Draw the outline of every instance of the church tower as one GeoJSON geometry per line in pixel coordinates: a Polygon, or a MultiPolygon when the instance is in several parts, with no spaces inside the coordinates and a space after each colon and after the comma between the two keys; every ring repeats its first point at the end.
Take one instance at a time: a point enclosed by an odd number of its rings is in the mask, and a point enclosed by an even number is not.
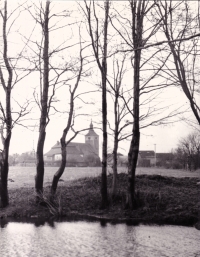
{"type": "Polygon", "coordinates": [[[99,157],[99,135],[94,131],[92,121],[91,122],[90,126],[89,131],[85,136],[85,143],[88,144],[92,145],[94,149],[94,153],[99,157]]]}

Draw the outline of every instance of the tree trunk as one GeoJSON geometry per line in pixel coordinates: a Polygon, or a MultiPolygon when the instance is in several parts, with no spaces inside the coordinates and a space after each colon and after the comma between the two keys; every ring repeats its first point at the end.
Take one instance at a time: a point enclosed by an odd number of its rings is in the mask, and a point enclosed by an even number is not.
{"type": "Polygon", "coordinates": [[[118,113],[117,111],[118,107],[119,87],[116,90],[118,91],[115,94],[114,111],[115,122],[114,139],[113,157],[113,173],[112,190],[112,198],[114,198],[116,194],[117,188],[117,167],[118,161],[117,157],[118,145],[119,140],[118,139],[119,122],[118,117],[118,113]]]}
{"type": "Polygon", "coordinates": [[[105,11],[104,32],[104,37],[103,52],[102,67],[101,71],[102,81],[102,123],[103,137],[102,158],[102,165],[101,186],[101,196],[102,198],[101,203],[101,207],[102,209],[106,208],[107,204],[108,204],[107,187],[107,90],[106,86],[107,76],[107,44],[108,24],[109,4],[109,0],[105,0],[105,11]]]}
{"type": "Polygon", "coordinates": [[[100,36],[98,28],[98,19],[96,15],[95,9],[95,5],[93,5],[94,17],[95,17],[97,29],[93,35],[93,29],[91,17],[91,5],[88,6],[86,0],[85,2],[87,14],[87,18],[89,27],[89,33],[91,38],[92,46],[97,64],[101,73],[102,93],[102,125],[103,135],[102,158],[102,162],[101,185],[101,208],[106,208],[107,204],[108,204],[107,193],[107,101],[106,92],[107,70],[107,43],[108,29],[109,9],[110,0],[105,0],[104,3],[105,16],[104,20],[103,37],[102,48],[97,39],[97,44],[95,43],[94,34],[96,39],[100,36]],[[102,49],[103,51],[102,57],[99,56],[99,49],[102,49]],[[99,61],[102,59],[102,62],[99,61]]]}
{"type": "Polygon", "coordinates": [[[118,138],[115,137],[114,142],[113,157],[113,174],[112,189],[112,196],[113,200],[116,195],[117,191],[117,173],[118,175],[117,170],[118,161],[117,157],[118,143],[118,138]]]}
{"type": "Polygon", "coordinates": [[[135,52],[134,67],[134,93],[133,97],[134,101],[133,106],[133,110],[134,118],[133,123],[132,138],[128,155],[128,188],[126,204],[126,208],[130,208],[132,209],[134,207],[135,199],[134,200],[135,194],[135,175],[138,157],[139,149],[140,136],[139,117],[139,95],[140,89],[139,91],[140,86],[140,82],[139,81],[140,77],[139,72],[140,74],[140,64],[141,52],[140,50],[135,52]]]}
{"type": "MultiPolygon", "coordinates": [[[[138,157],[139,149],[140,136],[139,115],[139,108],[140,86],[140,68],[141,54],[141,50],[136,50],[134,56],[134,63],[132,63],[134,73],[133,84],[133,121],[132,138],[128,155],[128,188],[126,202],[126,208],[134,209],[135,205],[135,176],[138,157]]],[[[144,8],[145,0],[136,2],[131,0],[132,22],[133,26],[132,27],[132,36],[135,49],[142,46],[143,21],[144,15],[144,8]]]]}
{"type": "Polygon", "coordinates": [[[64,138],[61,138],[61,145],[62,157],[61,164],[58,170],[54,175],[51,188],[51,195],[54,196],[56,192],[57,188],[58,182],[64,171],[66,166],[66,158],[67,152],[66,153],[66,148],[65,137],[67,136],[64,136],[64,138]]]}
{"type": "Polygon", "coordinates": [[[0,191],[1,201],[1,205],[2,207],[6,207],[9,203],[8,188],[7,186],[8,182],[8,177],[9,165],[8,161],[9,153],[10,142],[12,133],[12,123],[11,102],[11,96],[12,86],[13,72],[9,59],[7,55],[7,47],[8,49],[7,40],[7,33],[6,29],[7,21],[7,1],[5,1],[4,4],[4,15],[2,15],[3,21],[3,57],[5,66],[8,73],[7,82],[7,86],[0,66],[0,80],[6,95],[6,104],[4,121],[2,118],[2,120],[6,126],[6,135],[4,139],[3,127],[2,125],[2,129],[1,133],[3,148],[2,155],[1,172],[0,191]]]}
{"type": "MultiPolygon", "coordinates": [[[[44,21],[43,28],[44,38],[43,59],[44,64],[43,83],[43,89],[41,97],[41,114],[40,121],[39,136],[37,146],[37,151],[36,155],[37,159],[37,168],[36,166],[37,172],[36,170],[35,185],[36,193],[38,194],[42,194],[43,192],[44,167],[43,151],[46,134],[46,130],[48,114],[48,101],[49,79],[49,30],[48,26],[49,22],[49,8],[50,2],[46,0],[46,7],[44,15],[44,21]]],[[[36,197],[36,201],[38,201],[38,197],[36,197]]]]}
{"type": "Polygon", "coordinates": [[[106,89],[106,78],[103,73],[102,76],[102,82],[103,80],[102,87],[102,118],[103,138],[102,157],[102,165],[101,184],[101,195],[102,199],[101,200],[101,207],[102,209],[106,208],[107,204],[107,163],[107,108],[106,89]]]}
{"type": "Polygon", "coordinates": [[[8,186],[7,188],[8,180],[8,173],[9,167],[8,162],[3,161],[3,164],[1,164],[1,173],[0,188],[1,204],[0,206],[3,207],[5,207],[9,205],[8,186]]]}
{"type": "Polygon", "coordinates": [[[7,186],[8,182],[8,177],[9,165],[8,160],[9,152],[9,148],[11,136],[11,130],[4,142],[4,149],[2,153],[1,173],[0,187],[1,203],[1,207],[5,207],[10,204],[9,203],[8,188],[7,186]]]}
{"type": "Polygon", "coordinates": [[[44,171],[44,160],[43,153],[44,145],[46,134],[45,130],[41,131],[39,137],[37,147],[36,155],[37,161],[36,170],[35,185],[36,193],[40,195],[41,194],[43,193],[43,189],[44,171]]]}
{"type": "Polygon", "coordinates": [[[140,133],[138,129],[133,129],[133,131],[134,135],[132,139],[128,156],[128,188],[127,193],[126,206],[124,207],[132,209],[135,207],[135,176],[137,163],[138,157],[139,149],[140,133]]]}

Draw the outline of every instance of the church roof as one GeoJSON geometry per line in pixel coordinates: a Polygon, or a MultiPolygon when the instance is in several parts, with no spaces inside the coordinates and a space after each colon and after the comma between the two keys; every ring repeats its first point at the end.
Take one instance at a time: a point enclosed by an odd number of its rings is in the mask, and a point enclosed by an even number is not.
{"type": "MultiPolygon", "coordinates": [[[[95,153],[94,149],[91,144],[82,143],[70,142],[67,146],[67,153],[68,155],[72,154],[75,155],[88,155],[93,154],[95,153]]],[[[57,154],[60,154],[61,152],[61,147],[60,142],[57,142],[51,149],[51,150],[46,153],[45,156],[51,157],[57,154]]]]}
{"type": "Polygon", "coordinates": [[[84,136],[98,136],[98,134],[96,134],[95,130],[94,132],[92,121],[91,122],[89,132],[84,136]]]}

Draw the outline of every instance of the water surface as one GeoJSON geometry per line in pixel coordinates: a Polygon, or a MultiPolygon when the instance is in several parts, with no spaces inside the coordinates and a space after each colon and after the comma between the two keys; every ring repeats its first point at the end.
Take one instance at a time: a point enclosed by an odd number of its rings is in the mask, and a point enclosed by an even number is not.
{"type": "Polygon", "coordinates": [[[200,256],[200,231],[190,227],[172,226],[151,226],[147,225],[129,226],[122,224],[113,225],[109,224],[103,225],[97,222],[86,222],[81,221],[77,222],[53,222],[50,224],[46,223],[40,226],[35,224],[25,223],[10,222],[6,225],[1,225],[0,236],[0,250],[1,256],[8,257],[22,256],[25,257],[49,257],[53,256],[86,257],[106,256],[133,257],[160,257],[164,256],[189,257],[195,257],[200,256]]]}

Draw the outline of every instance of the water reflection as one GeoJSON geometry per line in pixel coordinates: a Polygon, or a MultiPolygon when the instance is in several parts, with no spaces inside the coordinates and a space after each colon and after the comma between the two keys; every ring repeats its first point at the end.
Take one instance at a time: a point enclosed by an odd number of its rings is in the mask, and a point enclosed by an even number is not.
{"type": "Polygon", "coordinates": [[[23,256],[31,257],[38,256],[42,257],[61,256],[79,256],[81,257],[94,256],[147,257],[176,256],[176,257],[191,256],[200,256],[200,247],[199,243],[200,235],[200,231],[190,227],[168,226],[149,226],[145,225],[135,226],[128,226],[124,224],[111,225],[110,223],[104,224],[96,222],[91,223],[83,222],[56,222],[50,221],[43,225],[35,221],[36,224],[11,222],[7,224],[5,221],[1,221],[0,239],[0,248],[1,256],[23,256]]]}

